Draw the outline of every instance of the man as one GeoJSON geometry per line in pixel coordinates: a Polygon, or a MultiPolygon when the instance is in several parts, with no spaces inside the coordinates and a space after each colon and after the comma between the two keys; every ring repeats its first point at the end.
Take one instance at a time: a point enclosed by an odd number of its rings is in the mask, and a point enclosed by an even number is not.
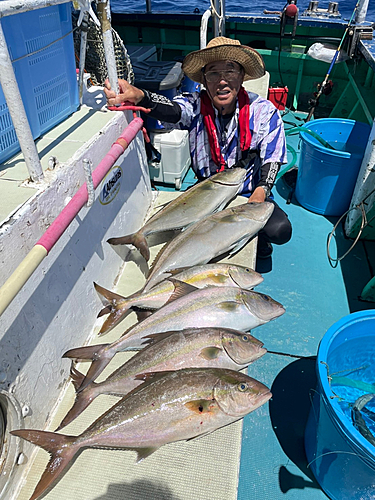
{"type": "Polygon", "coordinates": [[[272,243],[283,244],[291,239],[292,228],[287,216],[270,197],[272,188],[281,165],[287,161],[287,156],[283,124],[278,111],[271,102],[251,92],[247,92],[242,85],[243,81],[262,77],[265,72],[264,63],[260,54],[252,48],[241,45],[239,41],[223,37],[216,37],[208,43],[206,48],[190,53],[185,57],[182,68],[186,76],[204,86],[205,90],[175,97],[172,102],[166,97],[137,88],[123,80],[119,80],[120,93],[115,95],[107,80],[105,92],[109,106],[128,101],[151,110],[149,116],[162,121],[165,128],[179,128],[189,131],[189,137],[192,166],[199,180],[210,176],[223,169],[241,166],[247,169],[247,174],[242,190],[239,194],[249,197],[249,202],[257,202],[272,201],[275,206],[274,212],[259,235],[258,242],[258,258],[268,258],[272,252],[272,243]]]}

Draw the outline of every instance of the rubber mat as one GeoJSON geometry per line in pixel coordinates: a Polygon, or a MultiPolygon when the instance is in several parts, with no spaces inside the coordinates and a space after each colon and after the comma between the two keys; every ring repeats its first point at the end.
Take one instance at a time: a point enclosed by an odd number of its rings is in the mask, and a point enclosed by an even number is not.
{"type": "MultiPolygon", "coordinates": [[[[233,500],[237,498],[238,477],[241,448],[242,421],[238,421],[211,434],[191,441],[174,443],[163,446],[151,456],[136,465],[136,453],[131,451],[86,449],[78,457],[62,478],[42,499],[49,500],[70,500],[74,498],[81,500],[194,500],[198,499],[233,500]]],[[[100,415],[119,399],[113,396],[102,395],[96,399],[79,417],[60,433],[76,435],[85,429],[100,415]]],[[[129,295],[141,288],[144,282],[144,277],[135,261],[130,260],[125,265],[117,284],[112,289],[123,296],[129,295]]],[[[35,459],[30,461],[30,467],[18,500],[28,500],[48,461],[48,454],[40,449],[35,455],[35,459]]],[[[73,403],[74,391],[70,384],[49,426],[49,430],[54,430],[73,403]]],[[[133,312],[108,334],[101,337],[95,337],[93,343],[113,342],[136,320],[133,312]]],[[[254,266],[254,256],[255,240],[253,240],[230,261],[254,266]]],[[[103,380],[115,369],[132,356],[130,352],[117,354],[98,379],[103,380]]],[[[159,192],[154,204],[154,209],[180,194],[175,192],[159,192]]],[[[85,373],[89,364],[80,363],[76,368],[85,373]]],[[[161,246],[151,248],[152,259],[156,254],[161,246]]],[[[95,327],[95,333],[99,330],[103,321],[102,317],[95,327]]],[[[232,203],[237,204],[245,202],[244,198],[238,198],[232,203]]],[[[98,298],[98,312],[102,306],[98,298]]]]}

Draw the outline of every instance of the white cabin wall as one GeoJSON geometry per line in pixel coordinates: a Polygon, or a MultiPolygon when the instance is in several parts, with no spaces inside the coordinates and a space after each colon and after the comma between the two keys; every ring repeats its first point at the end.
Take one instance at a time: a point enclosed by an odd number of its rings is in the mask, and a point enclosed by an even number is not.
{"type": "MultiPolygon", "coordinates": [[[[121,168],[122,174],[117,184],[118,193],[109,204],[101,204],[100,199],[103,182],[96,190],[94,203],[90,208],[84,207],[16,297],[2,315],[0,326],[0,389],[11,391],[21,406],[27,405],[31,410],[25,420],[25,428],[43,428],[69,375],[70,360],[60,358],[66,350],[82,345],[94,334],[93,329],[101,304],[93,286],[93,281],[111,289],[124,261],[106,241],[110,237],[132,233],[141,226],[152,200],[152,194],[142,134],[140,132],[114,166],[121,168]]],[[[22,260],[84,181],[82,165],[82,158],[91,158],[94,169],[117,138],[127,123],[123,113],[118,113],[114,119],[83,148],[78,151],[70,163],[59,167],[50,186],[37,194],[0,229],[0,284],[4,282],[22,260]]],[[[36,447],[22,443],[27,455],[36,447]]],[[[111,170],[105,181],[111,176],[111,170]]]]}

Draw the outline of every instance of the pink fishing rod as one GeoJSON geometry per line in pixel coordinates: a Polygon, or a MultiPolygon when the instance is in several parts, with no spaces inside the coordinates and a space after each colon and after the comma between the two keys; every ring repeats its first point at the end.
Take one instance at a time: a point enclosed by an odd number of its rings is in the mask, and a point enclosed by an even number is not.
{"type": "MultiPolygon", "coordinates": [[[[49,252],[88,200],[88,193],[86,184],[85,182],[70,201],[53,222],[36,244],[44,247],[49,252]]],[[[94,188],[96,188],[116,161],[123,153],[133,139],[143,126],[143,119],[136,117],[130,123],[117,140],[96,168],[92,175],[94,188]]]]}

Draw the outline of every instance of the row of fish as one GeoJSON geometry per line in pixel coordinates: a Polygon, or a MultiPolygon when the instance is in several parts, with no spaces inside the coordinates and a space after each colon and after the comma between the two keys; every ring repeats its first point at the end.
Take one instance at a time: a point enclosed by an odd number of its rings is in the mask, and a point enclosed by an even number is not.
{"type": "Polygon", "coordinates": [[[264,279],[250,268],[222,263],[209,264],[215,257],[238,251],[265,225],[274,208],[272,203],[248,203],[231,208],[224,209],[238,191],[244,179],[245,170],[237,168],[219,173],[185,192],[155,215],[136,234],[108,240],[112,244],[133,244],[140,250],[145,259],[149,260],[149,236],[181,230],[162,250],[155,260],[143,288],[129,297],[123,297],[95,284],[104,306],[99,315],[108,315],[99,333],[104,334],[117,325],[134,308],[153,312],[149,316],[133,325],[112,343],[74,348],[63,354],[67,359],[92,361],[86,376],[79,372],[72,363],[71,376],[76,392],[75,402],[59,426],[58,431],[70,423],[100,394],[115,394],[123,398],[97,419],[91,426],[78,436],[28,429],[11,432],[41,447],[50,453],[50,460],[30,500],[36,500],[56,480],[82,448],[92,447],[129,449],[137,451],[138,461],[144,459],[164,444],[201,436],[239,419],[265,403],[271,396],[269,389],[260,382],[239,371],[266,353],[262,343],[247,332],[285,313],[283,306],[268,296],[251,290],[264,279]],[[136,354],[99,384],[96,379],[116,354],[126,350],[140,350],[136,354]]]}

